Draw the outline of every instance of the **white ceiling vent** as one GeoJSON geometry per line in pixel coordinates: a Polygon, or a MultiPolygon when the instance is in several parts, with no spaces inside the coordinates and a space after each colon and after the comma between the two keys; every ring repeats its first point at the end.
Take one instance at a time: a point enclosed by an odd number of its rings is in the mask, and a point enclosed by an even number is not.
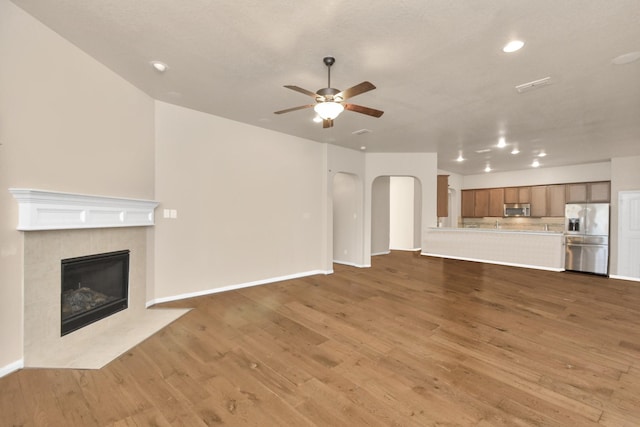
{"type": "Polygon", "coordinates": [[[546,86],[552,83],[551,77],[546,77],[541,79],[522,84],[514,87],[518,93],[527,92],[541,87],[546,86]]]}
{"type": "Polygon", "coordinates": [[[372,131],[368,129],[362,129],[358,130],[351,133],[355,135],[360,135],[368,133],[371,133],[372,131]]]}

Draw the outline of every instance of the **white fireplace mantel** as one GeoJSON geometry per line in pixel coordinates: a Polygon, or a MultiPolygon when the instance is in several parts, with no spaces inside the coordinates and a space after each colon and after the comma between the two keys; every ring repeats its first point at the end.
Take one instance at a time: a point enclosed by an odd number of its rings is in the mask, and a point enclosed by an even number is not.
{"type": "Polygon", "coordinates": [[[23,231],[69,229],[146,226],[154,226],[154,209],[159,203],[155,201],[57,192],[33,189],[11,188],[9,190],[18,202],[19,206],[19,219],[17,229],[23,231]]]}

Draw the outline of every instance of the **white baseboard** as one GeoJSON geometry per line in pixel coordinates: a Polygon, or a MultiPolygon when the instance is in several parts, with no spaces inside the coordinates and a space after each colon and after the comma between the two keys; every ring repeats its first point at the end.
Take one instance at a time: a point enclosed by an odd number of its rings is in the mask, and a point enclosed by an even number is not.
{"type": "Polygon", "coordinates": [[[384,252],[372,253],[371,256],[387,255],[391,253],[391,251],[389,250],[384,252]]]}
{"type": "Polygon", "coordinates": [[[251,282],[227,286],[189,293],[181,294],[167,297],[157,298],[146,302],[146,306],[147,308],[156,304],[191,298],[201,296],[230,291],[249,287],[267,284],[282,281],[320,274],[329,274],[333,273],[333,270],[328,271],[320,270],[314,270],[290,275],[277,277],[251,282]]]}
{"type": "Polygon", "coordinates": [[[519,264],[517,263],[501,262],[489,260],[471,258],[451,256],[445,255],[421,252],[421,255],[442,258],[454,259],[458,260],[478,262],[499,265],[510,266],[515,267],[535,269],[548,271],[559,272],[565,271],[565,268],[554,268],[535,265],[519,264]]]}
{"type": "Polygon", "coordinates": [[[610,275],[609,277],[613,279],[624,280],[629,281],[640,282],[640,278],[623,276],[615,275],[610,275]]]}
{"type": "Polygon", "coordinates": [[[25,360],[21,359],[2,367],[0,367],[0,378],[18,370],[24,368],[24,361],[25,360]]]}
{"type": "Polygon", "coordinates": [[[419,251],[422,249],[419,247],[417,248],[412,248],[414,249],[408,248],[390,248],[390,251],[403,251],[414,252],[419,251]]]}
{"type": "Polygon", "coordinates": [[[369,268],[372,266],[370,265],[362,264],[358,264],[347,262],[337,260],[333,260],[333,263],[350,266],[358,268],[369,268]]]}

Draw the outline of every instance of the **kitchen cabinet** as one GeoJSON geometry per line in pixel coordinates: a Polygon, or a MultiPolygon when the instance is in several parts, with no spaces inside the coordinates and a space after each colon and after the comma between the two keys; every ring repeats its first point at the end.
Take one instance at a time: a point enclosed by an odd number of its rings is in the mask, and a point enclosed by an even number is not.
{"type": "Polygon", "coordinates": [[[603,182],[591,182],[566,184],[566,203],[583,203],[594,202],[606,203],[610,202],[610,181],[605,181],[603,182]]]}
{"type": "Polygon", "coordinates": [[[474,217],[485,217],[489,216],[489,195],[490,193],[488,189],[482,189],[478,190],[475,190],[474,203],[474,217]]]}
{"type": "Polygon", "coordinates": [[[531,197],[531,187],[508,187],[504,189],[504,203],[530,203],[531,197]]]}
{"type": "Polygon", "coordinates": [[[461,211],[462,217],[475,217],[475,190],[462,190],[461,195],[461,211]]]}
{"type": "Polygon", "coordinates": [[[610,181],[604,182],[597,182],[589,183],[587,188],[588,194],[588,202],[597,203],[610,203],[610,181]]]}
{"type": "Polygon", "coordinates": [[[548,203],[546,216],[553,217],[565,217],[565,185],[548,185],[547,188],[548,203]]]}
{"type": "Polygon", "coordinates": [[[547,208],[547,186],[532,186],[531,189],[531,217],[541,217],[546,216],[547,208]]]}
{"type": "Polygon", "coordinates": [[[518,198],[519,188],[517,187],[506,187],[508,188],[504,188],[504,203],[518,203],[518,198]]]}
{"type": "Polygon", "coordinates": [[[532,217],[565,217],[565,203],[606,203],[610,202],[610,181],[592,182],[517,187],[467,190],[462,190],[462,217],[503,217],[503,204],[508,203],[529,203],[531,207],[530,213],[532,217]]]}
{"type": "Polygon", "coordinates": [[[489,190],[489,209],[488,216],[493,217],[503,217],[504,213],[504,196],[505,188],[495,188],[489,190]]]}
{"type": "Polygon", "coordinates": [[[516,203],[531,203],[532,191],[531,193],[532,187],[519,187],[518,196],[518,202],[516,203]]]}
{"type": "Polygon", "coordinates": [[[575,183],[571,184],[565,184],[566,203],[583,203],[587,202],[587,183],[575,183]]]}
{"type": "Polygon", "coordinates": [[[448,210],[448,175],[437,175],[437,217],[449,217],[448,210]]]}

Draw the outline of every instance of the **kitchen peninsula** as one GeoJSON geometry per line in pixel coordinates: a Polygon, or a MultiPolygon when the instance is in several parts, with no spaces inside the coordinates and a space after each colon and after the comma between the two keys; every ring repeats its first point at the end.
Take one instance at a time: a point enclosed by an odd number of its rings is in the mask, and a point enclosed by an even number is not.
{"type": "Polygon", "coordinates": [[[430,228],[425,231],[423,242],[422,255],[490,263],[531,268],[555,271],[564,271],[564,237],[562,232],[550,231],[508,230],[484,228],[430,228]]]}

